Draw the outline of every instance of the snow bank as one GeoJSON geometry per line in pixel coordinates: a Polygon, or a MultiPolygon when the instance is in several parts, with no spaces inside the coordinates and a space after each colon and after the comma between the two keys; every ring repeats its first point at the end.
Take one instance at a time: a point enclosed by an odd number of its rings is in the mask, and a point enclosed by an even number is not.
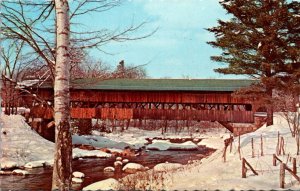
{"type": "Polygon", "coordinates": [[[73,158],[90,157],[98,157],[102,158],[111,157],[112,155],[99,150],[85,150],[77,148],[74,148],[73,151],[73,158]]]}
{"type": "Polygon", "coordinates": [[[224,142],[223,138],[219,137],[213,137],[211,138],[206,138],[201,140],[197,145],[202,146],[204,146],[215,149],[222,148],[220,147],[224,146],[224,142]]]}
{"type": "Polygon", "coordinates": [[[103,180],[92,184],[88,186],[83,188],[83,190],[87,191],[88,190],[118,190],[119,186],[119,182],[116,179],[110,178],[109,179],[103,180]]]}
{"type": "Polygon", "coordinates": [[[38,134],[34,131],[31,128],[25,121],[24,117],[17,115],[11,115],[9,116],[5,115],[1,115],[0,119],[3,124],[2,129],[1,137],[2,143],[1,142],[2,150],[2,158],[0,159],[1,167],[2,169],[15,167],[18,166],[24,166],[27,162],[33,161],[46,160],[53,159],[54,147],[53,143],[43,138],[38,134]]]}
{"type": "MultiPolygon", "coordinates": [[[[9,169],[24,166],[27,168],[33,168],[45,166],[53,166],[54,148],[54,143],[51,142],[45,139],[33,130],[31,128],[25,121],[24,117],[20,115],[1,115],[0,119],[3,124],[1,131],[1,142],[2,156],[0,160],[0,165],[1,169],[9,169]]],[[[110,157],[113,155],[97,150],[92,150],[92,151],[75,148],[73,151],[73,158],[88,157],[110,157]]],[[[111,140],[112,145],[127,145],[124,143],[117,143],[111,140]]],[[[75,136],[75,140],[83,140],[88,141],[88,139],[81,138],[75,136]]],[[[105,139],[100,138],[99,137],[98,141],[101,141],[105,139]]],[[[106,145],[109,142],[106,138],[106,145]]]]}
{"type": "Polygon", "coordinates": [[[155,165],[153,169],[155,171],[159,172],[163,172],[175,170],[179,168],[182,168],[183,166],[182,164],[178,163],[162,163],[155,165]]]}
{"type": "Polygon", "coordinates": [[[188,141],[183,143],[172,143],[168,140],[153,140],[152,144],[148,145],[146,148],[150,150],[152,149],[153,150],[194,150],[198,149],[198,146],[194,143],[192,141],[188,141]]]}

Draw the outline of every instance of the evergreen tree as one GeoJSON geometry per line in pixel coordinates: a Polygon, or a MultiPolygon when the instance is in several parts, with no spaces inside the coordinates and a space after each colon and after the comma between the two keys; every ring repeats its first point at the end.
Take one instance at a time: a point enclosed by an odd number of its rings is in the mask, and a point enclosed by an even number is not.
{"type": "Polygon", "coordinates": [[[233,16],[230,20],[218,20],[218,26],[206,29],[215,34],[216,40],[208,43],[214,47],[220,48],[222,51],[221,55],[211,57],[211,59],[217,62],[225,63],[228,67],[218,68],[214,71],[224,74],[246,75],[260,80],[260,83],[253,86],[253,91],[263,99],[267,109],[267,125],[273,125],[272,93],[280,84],[284,84],[286,80],[295,80],[299,79],[299,75],[295,75],[297,70],[299,71],[300,39],[300,17],[299,13],[300,3],[295,1],[281,0],[224,0],[219,2],[227,12],[233,16]]]}

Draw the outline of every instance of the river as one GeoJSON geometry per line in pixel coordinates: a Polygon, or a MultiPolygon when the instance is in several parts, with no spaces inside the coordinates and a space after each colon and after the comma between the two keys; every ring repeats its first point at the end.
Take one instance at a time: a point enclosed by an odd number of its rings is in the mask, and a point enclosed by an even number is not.
{"type": "MultiPolygon", "coordinates": [[[[7,190],[50,190],[51,187],[52,169],[51,167],[44,167],[42,168],[26,169],[31,174],[24,176],[9,175],[7,176],[0,176],[0,183],[1,187],[0,191],[7,190]]],[[[187,164],[191,160],[198,160],[212,152],[214,150],[206,147],[199,147],[199,150],[195,151],[143,151],[141,155],[136,157],[126,157],[131,162],[135,162],[143,165],[147,167],[152,168],[158,163],[171,162],[175,162],[183,164],[187,164]]],[[[73,160],[73,171],[79,171],[84,173],[86,177],[81,185],[79,184],[73,186],[73,189],[80,190],[84,187],[92,183],[109,178],[119,178],[123,177],[127,175],[126,173],[119,173],[117,174],[112,172],[108,173],[103,171],[104,168],[108,166],[112,166],[115,161],[115,156],[110,158],[87,158],[80,160],[73,160]]]]}

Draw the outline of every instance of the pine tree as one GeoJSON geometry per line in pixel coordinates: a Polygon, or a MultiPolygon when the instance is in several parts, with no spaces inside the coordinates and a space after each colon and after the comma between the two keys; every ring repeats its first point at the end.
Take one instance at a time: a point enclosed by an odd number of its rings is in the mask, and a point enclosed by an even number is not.
{"type": "Polygon", "coordinates": [[[290,79],[299,68],[300,42],[300,20],[299,11],[300,3],[295,1],[279,0],[223,0],[220,3],[227,12],[233,16],[230,20],[218,20],[218,26],[206,29],[215,34],[216,40],[207,43],[222,50],[221,55],[210,57],[213,61],[225,63],[228,67],[218,68],[214,71],[224,74],[246,75],[260,80],[260,83],[256,85],[255,91],[260,91],[259,94],[267,107],[267,125],[273,125],[272,91],[286,79],[290,79]]]}

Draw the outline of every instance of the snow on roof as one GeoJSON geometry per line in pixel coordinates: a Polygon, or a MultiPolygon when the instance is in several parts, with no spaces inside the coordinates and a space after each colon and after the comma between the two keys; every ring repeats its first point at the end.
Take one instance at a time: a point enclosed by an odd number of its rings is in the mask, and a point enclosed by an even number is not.
{"type": "Polygon", "coordinates": [[[19,82],[17,82],[17,84],[16,88],[21,88],[19,89],[23,88],[30,87],[35,85],[39,83],[41,81],[37,79],[32,79],[34,80],[26,80],[19,82]]]}

